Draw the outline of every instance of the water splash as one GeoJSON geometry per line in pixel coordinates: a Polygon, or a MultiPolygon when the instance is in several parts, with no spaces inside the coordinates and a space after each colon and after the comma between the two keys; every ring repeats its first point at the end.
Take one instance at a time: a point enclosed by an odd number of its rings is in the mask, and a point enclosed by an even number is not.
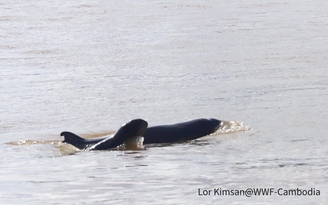
{"type": "Polygon", "coordinates": [[[247,131],[251,129],[250,127],[243,124],[243,122],[239,122],[234,120],[230,121],[222,121],[221,127],[214,133],[212,134],[228,134],[232,133],[241,132],[247,131]]]}

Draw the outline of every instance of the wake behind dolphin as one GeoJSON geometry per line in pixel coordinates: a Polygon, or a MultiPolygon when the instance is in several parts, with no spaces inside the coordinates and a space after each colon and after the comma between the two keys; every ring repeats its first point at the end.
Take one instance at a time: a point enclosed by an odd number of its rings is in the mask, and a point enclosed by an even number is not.
{"type": "Polygon", "coordinates": [[[162,125],[150,127],[147,128],[148,124],[147,122],[141,119],[136,119],[129,122],[124,125],[115,133],[113,137],[103,137],[92,139],[85,139],[76,135],[76,134],[66,131],[61,133],[61,136],[64,136],[64,142],[68,143],[80,149],[87,150],[104,150],[114,148],[123,144],[128,141],[132,140],[138,137],[143,136],[144,139],[143,144],[166,143],[172,143],[192,140],[212,134],[220,128],[221,121],[216,119],[206,119],[202,118],[180,123],[168,125],[162,125]]]}

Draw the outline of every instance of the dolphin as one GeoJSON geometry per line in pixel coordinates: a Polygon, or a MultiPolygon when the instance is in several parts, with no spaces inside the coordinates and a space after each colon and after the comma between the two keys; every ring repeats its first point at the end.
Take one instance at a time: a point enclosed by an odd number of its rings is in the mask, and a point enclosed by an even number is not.
{"type": "Polygon", "coordinates": [[[167,125],[160,125],[147,128],[147,122],[141,119],[132,120],[128,123],[124,125],[115,133],[113,137],[103,137],[91,139],[85,139],[73,133],[65,131],[59,135],[64,136],[64,142],[68,143],[80,149],[91,150],[100,150],[113,148],[118,146],[122,144],[128,140],[142,135],[144,139],[143,144],[169,143],[173,143],[187,141],[192,140],[209,135],[213,133],[219,129],[222,121],[212,118],[208,119],[203,118],[197,119],[179,123],[167,125]]]}
{"type": "Polygon", "coordinates": [[[143,136],[144,138],[144,144],[165,143],[171,143],[187,141],[192,140],[209,135],[213,133],[218,130],[221,124],[221,121],[213,118],[209,119],[200,118],[202,119],[197,119],[179,123],[168,125],[163,125],[155,126],[147,128],[143,136]]]}
{"type": "Polygon", "coordinates": [[[113,137],[105,137],[93,139],[85,139],[76,135],[76,134],[70,132],[64,131],[59,135],[64,136],[64,142],[68,143],[80,149],[88,150],[107,150],[121,145],[125,142],[133,139],[143,135],[148,125],[149,124],[145,121],[141,119],[135,119],[125,124],[115,133],[113,137]]]}

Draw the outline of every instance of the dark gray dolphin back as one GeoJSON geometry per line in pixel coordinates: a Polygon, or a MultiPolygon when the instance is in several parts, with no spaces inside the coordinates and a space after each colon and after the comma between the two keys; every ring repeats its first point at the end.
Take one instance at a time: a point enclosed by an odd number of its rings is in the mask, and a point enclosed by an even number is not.
{"type": "Polygon", "coordinates": [[[205,119],[201,118],[203,119],[198,119],[180,123],[169,125],[162,125],[158,126],[150,127],[145,131],[144,135],[144,144],[159,143],[170,143],[182,141],[186,141],[196,139],[213,133],[220,127],[221,121],[213,118],[209,119],[205,119]]]}
{"type": "Polygon", "coordinates": [[[112,138],[109,138],[105,139],[90,147],[88,150],[105,150],[117,147],[124,143],[126,141],[137,137],[142,136],[147,128],[148,124],[147,122],[141,119],[136,119],[127,123],[120,128],[115,134],[112,138]]]}

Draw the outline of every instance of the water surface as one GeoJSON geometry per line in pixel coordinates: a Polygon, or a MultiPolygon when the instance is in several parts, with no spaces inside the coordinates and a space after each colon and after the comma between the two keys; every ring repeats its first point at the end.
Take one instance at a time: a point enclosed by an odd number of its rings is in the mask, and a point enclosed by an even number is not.
{"type": "Polygon", "coordinates": [[[324,204],[328,200],[327,121],[327,83],[328,23],[327,3],[322,1],[249,1],[140,1],[136,2],[122,1],[34,1],[1,1],[0,6],[0,156],[0,199],[3,204],[190,204],[211,204],[215,203],[232,204],[324,204]],[[229,126],[240,123],[244,125],[225,129],[215,135],[189,142],[171,145],[147,147],[143,150],[81,152],[66,153],[68,148],[59,143],[61,130],[69,130],[85,137],[102,136],[114,132],[124,123],[134,118],[144,118],[150,125],[169,124],[202,117],[224,119],[229,126]],[[290,189],[315,189],[321,191],[321,196],[198,196],[198,189],[244,189],[267,187],[290,189]]]}

